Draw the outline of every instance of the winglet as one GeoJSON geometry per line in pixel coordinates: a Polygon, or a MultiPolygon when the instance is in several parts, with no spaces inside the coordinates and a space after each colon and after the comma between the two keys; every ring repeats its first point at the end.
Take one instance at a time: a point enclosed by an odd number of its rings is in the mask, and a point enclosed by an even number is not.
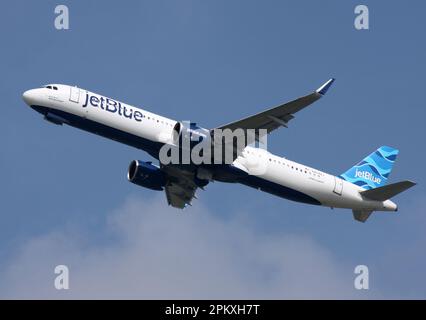
{"type": "Polygon", "coordinates": [[[318,93],[322,95],[325,95],[328,90],[331,86],[335,80],[335,78],[332,78],[325,83],[319,88],[315,91],[318,93]]]}

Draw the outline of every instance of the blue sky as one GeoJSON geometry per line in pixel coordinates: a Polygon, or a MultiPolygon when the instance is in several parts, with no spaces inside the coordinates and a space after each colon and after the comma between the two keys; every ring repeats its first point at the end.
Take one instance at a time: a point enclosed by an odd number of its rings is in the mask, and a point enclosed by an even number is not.
{"type": "MultiPolygon", "coordinates": [[[[370,31],[359,31],[353,28],[355,1],[183,1],[62,1],[15,1],[2,6],[0,21],[3,115],[0,119],[2,146],[0,161],[1,169],[0,280],[8,285],[0,288],[0,297],[26,297],[31,286],[32,297],[59,297],[52,288],[54,264],[69,263],[74,280],[83,286],[83,279],[95,279],[89,297],[100,297],[101,288],[120,288],[124,297],[150,297],[143,288],[157,288],[155,297],[262,297],[344,297],[426,298],[425,251],[426,237],[424,147],[426,113],[422,96],[426,74],[424,33],[426,25],[423,15],[426,6],[423,2],[365,1],[370,10],[370,31]],[[331,76],[338,79],[325,98],[300,113],[288,128],[274,132],[268,139],[269,151],[334,174],[340,174],[381,145],[390,145],[401,149],[390,180],[412,179],[419,183],[415,188],[395,199],[401,208],[397,215],[376,214],[365,224],[354,223],[350,211],[305,206],[237,185],[214,183],[199,195],[196,206],[181,213],[167,208],[165,196],[130,184],[125,177],[128,164],[132,159],[151,160],[148,155],[140,151],[72,128],[53,126],[27,107],[21,97],[23,91],[48,83],[73,84],[178,120],[191,120],[206,128],[212,128],[311,92],[331,76]],[[154,265],[141,276],[141,286],[136,290],[108,264],[120,260],[125,271],[129,255],[135,265],[152,259],[154,265]],[[177,260],[170,242],[186,243],[183,266],[194,265],[207,272],[193,275],[185,268],[157,274],[154,262],[173,268],[177,260]],[[370,291],[360,293],[353,289],[353,269],[359,263],[370,267],[370,291]],[[59,4],[69,5],[71,30],[59,31],[54,28],[54,7],[59,4]],[[241,271],[234,295],[225,284],[226,275],[235,278],[231,269],[241,271]],[[176,278],[203,285],[188,286],[175,293],[169,286],[176,278]],[[280,289],[268,290],[264,279],[283,280],[280,289]],[[101,262],[104,268],[100,274],[86,270],[83,261],[91,261],[94,270],[101,262]],[[208,231],[212,224],[223,237],[219,244],[208,231]],[[222,261],[222,277],[211,269],[215,261],[222,261]],[[290,286],[287,266],[298,282],[290,286]],[[168,279],[163,281],[146,286],[146,279],[168,279]],[[248,263],[240,265],[228,256],[238,257],[248,263]],[[203,259],[202,251],[218,259],[203,259]],[[117,247],[123,247],[127,255],[121,257],[117,247]],[[31,276],[40,271],[40,282],[31,276]],[[199,249],[188,244],[201,242],[199,249]],[[128,243],[129,234],[138,239],[128,243]],[[29,276],[17,277],[17,270],[29,276]],[[159,232],[151,235],[148,226],[159,232]],[[173,232],[173,222],[181,232],[173,232]]],[[[82,297],[85,290],[77,285],[62,297],[82,297]]]]}

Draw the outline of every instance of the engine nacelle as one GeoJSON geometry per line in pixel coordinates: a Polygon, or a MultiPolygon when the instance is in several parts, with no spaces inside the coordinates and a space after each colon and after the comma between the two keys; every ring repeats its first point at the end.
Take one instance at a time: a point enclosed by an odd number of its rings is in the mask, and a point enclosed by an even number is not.
{"type": "Polygon", "coordinates": [[[127,179],[131,182],[137,185],[154,190],[162,191],[166,183],[165,173],[159,168],[155,166],[150,162],[146,162],[135,160],[130,163],[127,175],[127,179]]]}
{"type": "Polygon", "coordinates": [[[174,126],[173,131],[173,142],[181,148],[190,150],[196,145],[202,142],[208,142],[211,146],[211,141],[210,130],[200,127],[196,123],[188,122],[183,122],[179,122],[174,126]]]}

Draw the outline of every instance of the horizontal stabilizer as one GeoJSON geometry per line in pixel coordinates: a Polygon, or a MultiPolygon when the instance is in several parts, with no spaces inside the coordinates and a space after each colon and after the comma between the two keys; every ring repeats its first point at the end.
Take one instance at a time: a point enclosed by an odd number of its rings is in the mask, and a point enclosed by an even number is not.
{"type": "Polygon", "coordinates": [[[369,199],[379,201],[383,201],[387,200],[408,189],[417,184],[411,181],[402,181],[400,182],[399,182],[380,187],[373,189],[362,191],[360,192],[362,196],[363,196],[369,199]]]}
{"type": "Polygon", "coordinates": [[[353,210],[353,213],[354,219],[360,222],[362,222],[364,223],[369,217],[373,211],[369,210],[353,210]]]}

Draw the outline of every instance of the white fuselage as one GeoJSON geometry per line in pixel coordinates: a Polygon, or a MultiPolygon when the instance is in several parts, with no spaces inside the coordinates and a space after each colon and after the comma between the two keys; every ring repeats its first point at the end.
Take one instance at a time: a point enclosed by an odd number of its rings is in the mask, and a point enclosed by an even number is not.
{"type": "MultiPolygon", "coordinates": [[[[42,108],[43,112],[49,113],[46,117],[50,117],[51,110],[53,119],[67,123],[68,115],[78,119],[86,119],[113,130],[109,138],[120,141],[114,137],[114,131],[142,138],[148,143],[157,143],[162,144],[171,143],[173,135],[173,129],[177,121],[144,110],[76,87],[59,85],[52,85],[52,89],[42,88],[29,90],[24,93],[24,101],[33,108],[42,108]]],[[[367,199],[361,196],[362,188],[340,178],[272,154],[266,150],[250,147],[246,147],[243,152],[235,161],[233,165],[251,175],[256,175],[258,178],[304,194],[317,200],[321,205],[339,208],[348,208],[358,210],[395,211],[397,206],[390,200],[382,201],[375,201],[367,199]]],[[[88,131],[98,133],[95,128],[88,131]]],[[[261,186],[257,188],[264,190],[261,186]]]]}

